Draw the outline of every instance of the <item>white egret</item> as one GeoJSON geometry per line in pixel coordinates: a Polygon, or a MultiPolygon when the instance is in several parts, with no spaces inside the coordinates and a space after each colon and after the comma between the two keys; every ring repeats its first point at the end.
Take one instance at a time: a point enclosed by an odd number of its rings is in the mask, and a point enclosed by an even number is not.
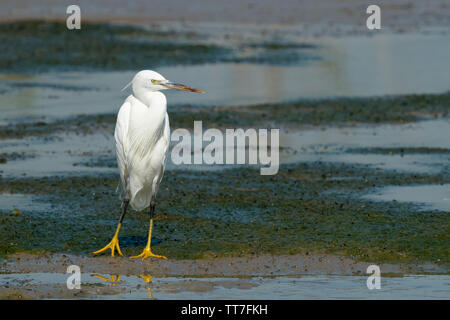
{"type": "Polygon", "coordinates": [[[150,224],[147,244],[142,253],[130,258],[142,258],[153,257],[166,259],[166,257],[153,254],[151,250],[151,240],[155,207],[155,197],[164,172],[170,136],[169,118],[166,109],[166,96],[159,91],[172,88],[200,93],[204,92],[184,85],[171,82],[155,71],[144,70],[137,73],[132,80],[124,89],[131,85],[133,94],[128,97],[119,110],[115,130],[116,154],[121,180],[123,204],[122,213],[115,233],[110,243],[100,250],[93,252],[94,255],[111,248],[111,255],[114,256],[115,250],[122,256],[119,244],[118,235],[129,204],[134,210],[143,210],[150,207],[150,224]]]}

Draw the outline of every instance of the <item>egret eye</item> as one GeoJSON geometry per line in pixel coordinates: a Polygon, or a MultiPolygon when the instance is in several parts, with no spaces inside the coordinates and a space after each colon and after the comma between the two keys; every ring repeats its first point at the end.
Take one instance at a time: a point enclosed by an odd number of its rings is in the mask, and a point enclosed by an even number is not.
{"type": "Polygon", "coordinates": [[[154,79],[152,79],[151,82],[155,85],[159,85],[159,81],[154,79]]]}

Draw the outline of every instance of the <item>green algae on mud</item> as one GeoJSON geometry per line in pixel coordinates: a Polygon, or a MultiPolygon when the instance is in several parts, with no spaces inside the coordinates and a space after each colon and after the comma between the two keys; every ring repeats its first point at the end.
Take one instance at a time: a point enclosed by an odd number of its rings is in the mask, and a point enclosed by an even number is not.
{"type": "Polygon", "coordinates": [[[264,125],[268,123],[279,126],[320,125],[330,124],[334,125],[368,123],[401,123],[418,121],[432,117],[447,117],[450,109],[450,93],[439,94],[407,95],[361,98],[342,98],[309,100],[303,99],[295,102],[291,102],[245,106],[220,107],[209,109],[180,108],[172,117],[177,125],[182,126],[191,125],[194,120],[202,119],[204,123],[214,127],[226,127],[239,125],[246,127],[264,125]]]}
{"type": "Polygon", "coordinates": [[[225,48],[213,45],[199,43],[193,34],[173,31],[153,31],[131,26],[102,23],[84,22],[82,30],[68,31],[64,21],[25,20],[5,23],[0,23],[0,39],[3,49],[0,55],[0,68],[5,72],[35,72],[53,69],[64,70],[81,70],[86,69],[119,70],[128,69],[133,70],[140,65],[143,69],[151,60],[153,65],[190,64],[212,62],[230,51],[225,48]],[[195,44],[176,40],[181,39],[195,40],[195,44]]]}
{"type": "Polygon", "coordinates": [[[68,133],[72,132],[80,134],[88,134],[93,133],[99,130],[109,129],[112,130],[112,126],[115,124],[116,118],[116,114],[101,114],[99,115],[82,115],[66,118],[60,120],[47,122],[43,121],[27,122],[13,123],[6,125],[0,127],[0,139],[13,139],[31,136],[46,136],[48,140],[51,134],[64,133],[68,133]]]}
{"type": "MultiPolygon", "coordinates": [[[[450,92],[440,94],[405,95],[381,97],[359,98],[347,98],[304,100],[272,104],[263,104],[244,106],[199,107],[188,105],[171,106],[169,113],[172,128],[191,128],[195,120],[202,120],[205,127],[220,128],[269,126],[274,127],[297,127],[303,125],[331,125],[395,123],[404,123],[439,117],[447,117],[450,109],[450,92]]],[[[25,123],[18,123],[0,126],[0,139],[19,138],[30,136],[41,136],[64,132],[71,132],[87,134],[106,129],[112,132],[116,119],[116,114],[80,115],[52,122],[41,121],[25,123]]]]}
{"type": "Polygon", "coordinates": [[[3,164],[8,162],[9,161],[21,160],[25,159],[34,158],[35,156],[35,154],[22,151],[23,152],[16,152],[0,153],[0,164],[3,164]]]}
{"type": "Polygon", "coordinates": [[[145,69],[150,62],[153,68],[171,65],[184,65],[223,62],[244,62],[282,65],[289,64],[296,64],[320,58],[310,51],[316,49],[314,45],[299,43],[287,43],[282,40],[264,43],[216,45],[210,35],[200,34],[196,32],[175,30],[165,30],[155,24],[148,29],[130,25],[83,21],[83,27],[79,30],[68,30],[65,21],[23,20],[0,24],[0,41],[4,50],[0,51],[0,67],[3,72],[23,72],[32,73],[53,70],[128,70],[145,69]]]}
{"type": "MultiPolygon", "coordinates": [[[[393,202],[383,203],[369,201],[360,197],[376,187],[394,184],[399,185],[449,183],[448,172],[437,175],[423,174],[413,175],[387,171],[380,172],[367,166],[323,163],[319,162],[281,166],[278,176],[260,176],[258,169],[242,168],[210,172],[194,172],[178,170],[166,172],[158,196],[154,237],[161,239],[161,243],[154,247],[154,251],[174,259],[228,256],[244,256],[258,254],[329,253],[345,255],[363,261],[396,262],[433,262],[443,265],[448,264],[450,241],[448,234],[450,213],[437,211],[418,212],[414,204],[393,202]]],[[[0,192],[39,194],[45,201],[58,205],[49,212],[25,211],[18,215],[6,212],[0,213],[0,254],[9,254],[20,251],[37,250],[83,254],[88,254],[109,241],[115,229],[120,212],[120,201],[115,191],[119,179],[114,174],[95,177],[60,177],[29,179],[0,180],[0,192]]],[[[125,219],[120,236],[146,235],[148,224],[148,212],[130,212],[125,219]]],[[[142,247],[123,247],[125,255],[138,254],[142,247]]]]}

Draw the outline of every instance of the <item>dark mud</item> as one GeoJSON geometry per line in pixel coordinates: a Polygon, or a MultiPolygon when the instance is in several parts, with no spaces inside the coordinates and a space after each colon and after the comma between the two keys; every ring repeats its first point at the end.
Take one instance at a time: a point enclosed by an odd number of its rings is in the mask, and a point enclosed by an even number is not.
{"type": "Polygon", "coordinates": [[[450,149],[445,148],[423,147],[403,147],[387,148],[376,147],[372,148],[352,148],[345,151],[349,153],[364,154],[380,154],[399,155],[422,154],[450,154],[450,149]]]}
{"type": "Polygon", "coordinates": [[[113,156],[101,156],[99,157],[93,157],[87,161],[84,162],[74,163],[74,166],[98,167],[116,168],[117,166],[116,158],[113,156]]]}
{"type": "MultiPolygon", "coordinates": [[[[192,128],[194,120],[203,120],[203,127],[221,128],[244,127],[281,127],[296,128],[307,125],[355,125],[363,123],[370,124],[415,122],[420,120],[447,117],[450,109],[450,93],[442,94],[404,95],[395,96],[363,98],[347,98],[304,100],[272,104],[262,104],[247,106],[234,106],[202,107],[186,105],[171,106],[170,119],[172,128],[192,128]]],[[[106,129],[112,133],[116,119],[116,114],[81,115],[51,122],[42,121],[14,123],[8,125],[0,126],[0,139],[13,138],[21,138],[27,136],[41,136],[64,132],[73,132],[83,134],[87,134],[106,129]]]]}
{"type": "Polygon", "coordinates": [[[26,152],[11,152],[7,153],[0,153],[0,164],[6,163],[9,161],[21,160],[31,158],[35,157],[34,156],[33,154],[30,154],[26,152]]]}
{"type": "Polygon", "coordinates": [[[410,122],[442,116],[446,117],[450,109],[450,93],[442,94],[413,95],[361,98],[346,98],[303,100],[289,103],[265,104],[243,107],[238,106],[211,110],[190,111],[186,109],[184,114],[177,113],[179,117],[183,117],[184,121],[192,123],[193,119],[208,119],[212,126],[232,126],[237,123],[243,126],[257,126],[269,123],[279,126],[289,126],[294,127],[302,125],[334,125],[368,123],[399,123],[410,122]]]}
{"type": "Polygon", "coordinates": [[[7,139],[23,138],[29,136],[46,136],[46,139],[52,139],[51,134],[66,132],[74,132],[80,134],[89,134],[99,130],[108,129],[112,131],[117,117],[115,114],[105,114],[103,115],[82,115],[63,119],[56,121],[40,121],[28,122],[12,123],[0,127],[0,138],[7,139]]]}

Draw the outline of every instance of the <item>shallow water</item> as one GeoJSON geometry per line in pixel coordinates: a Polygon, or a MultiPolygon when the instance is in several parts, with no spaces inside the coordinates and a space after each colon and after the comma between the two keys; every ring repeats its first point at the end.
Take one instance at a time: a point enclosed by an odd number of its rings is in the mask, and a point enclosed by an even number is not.
{"type": "MultiPolygon", "coordinates": [[[[386,34],[375,37],[364,37],[320,38],[311,40],[318,48],[313,50],[322,58],[301,65],[283,66],[229,63],[168,67],[157,69],[168,78],[206,90],[207,94],[199,95],[182,92],[168,91],[169,111],[171,105],[187,103],[206,106],[277,102],[306,97],[384,95],[390,94],[442,92],[449,89],[450,75],[445,68],[450,47],[447,35],[421,35],[417,34],[401,35],[386,34]]],[[[435,172],[441,169],[439,165],[448,161],[448,156],[436,155],[401,155],[347,154],[342,153],[346,148],[359,147],[433,147],[450,148],[450,140],[446,138],[450,128],[449,120],[439,120],[403,125],[386,125],[367,127],[313,129],[281,133],[280,146],[286,148],[280,152],[280,163],[290,163],[300,161],[329,161],[372,165],[378,168],[406,170],[413,172],[435,172]]],[[[129,93],[119,91],[133,77],[134,71],[124,72],[66,72],[31,75],[1,75],[0,93],[0,126],[10,123],[65,118],[73,115],[117,112],[123,100],[129,93]]],[[[58,140],[28,138],[20,140],[3,140],[0,144],[2,152],[22,152],[31,157],[0,165],[0,174],[7,177],[82,174],[105,172],[114,172],[115,168],[84,166],[92,158],[106,156],[114,163],[114,145],[112,136],[101,133],[92,135],[60,135],[58,140]]],[[[224,166],[182,166],[190,169],[213,170],[224,166]]],[[[168,170],[181,168],[168,163],[168,170]]]]}
{"type": "Polygon", "coordinates": [[[422,205],[422,210],[428,210],[433,209],[441,211],[450,211],[450,184],[445,184],[443,185],[428,185],[406,186],[391,186],[381,189],[375,194],[367,195],[365,198],[380,201],[387,201],[410,202],[416,203],[422,205]]]}
{"type": "MultiPolygon", "coordinates": [[[[446,138],[450,129],[450,121],[444,119],[397,125],[388,124],[376,126],[332,127],[284,131],[280,132],[280,164],[317,161],[350,163],[367,165],[382,169],[424,173],[437,173],[449,163],[450,155],[436,153],[392,154],[360,153],[345,153],[346,150],[354,148],[373,148],[377,147],[390,148],[424,147],[450,149],[450,140],[446,138]]],[[[0,141],[1,152],[10,153],[16,152],[25,154],[25,159],[9,161],[5,164],[0,165],[0,173],[5,177],[17,177],[26,176],[37,177],[59,175],[79,175],[117,172],[115,158],[115,146],[113,136],[105,131],[93,134],[62,134],[53,139],[43,139],[35,137],[26,138],[19,140],[4,140],[0,141]],[[86,165],[93,161],[93,165],[86,165]]],[[[236,167],[236,165],[203,165],[187,164],[175,165],[169,156],[166,170],[186,169],[191,170],[217,170],[236,167]]],[[[177,144],[172,142],[171,149],[177,144]]]]}
{"type": "Polygon", "coordinates": [[[292,131],[286,136],[286,141],[282,144],[288,144],[297,148],[307,145],[321,145],[330,147],[337,146],[352,148],[365,147],[363,148],[386,147],[414,147],[437,148],[450,148],[450,140],[447,135],[450,129],[450,119],[438,119],[440,120],[418,121],[420,122],[401,124],[387,124],[362,126],[330,127],[315,128],[310,130],[292,131]]]}
{"type": "MultiPolygon", "coordinates": [[[[363,96],[420,93],[440,93],[449,90],[450,74],[446,67],[450,50],[449,35],[398,35],[386,34],[375,37],[343,37],[338,39],[328,38],[311,39],[312,43],[319,47],[313,51],[321,58],[304,64],[291,66],[273,65],[224,63],[187,66],[162,67],[157,70],[169,79],[185,83],[204,90],[206,94],[200,95],[181,92],[167,92],[169,106],[177,104],[187,103],[208,106],[216,105],[220,106],[231,105],[279,102],[301,98],[315,98],[345,96],[363,96]]],[[[117,112],[123,100],[130,93],[120,91],[131,79],[135,71],[127,72],[71,72],[49,73],[26,76],[16,75],[0,75],[0,112],[0,125],[14,120],[51,119],[73,115],[117,112]]]]}
{"type": "Polygon", "coordinates": [[[9,211],[17,210],[19,209],[23,211],[30,211],[43,212],[52,210],[52,204],[38,201],[37,197],[33,195],[23,194],[18,194],[2,193],[0,199],[0,210],[9,211]]]}
{"type": "Polygon", "coordinates": [[[72,135],[64,134],[52,139],[41,139],[33,137],[17,140],[6,140],[0,141],[0,148],[4,153],[17,152],[23,152],[25,156],[23,160],[9,161],[0,167],[0,173],[6,177],[24,177],[29,176],[38,177],[60,175],[71,175],[96,174],[106,172],[116,172],[115,168],[90,167],[81,165],[82,161],[88,161],[92,156],[113,155],[114,141],[113,137],[102,133],[91,135],[72,135]],[[34,155],[28,158],[27,155],[34,155]]]}
{"type": "MultiPolygon", "coordinates": [[[[260,277],[252,278],[196,278],[174,277],[154,277],[82,274],[81,279],[81,290],[88,287],[87,294],[77,298],[90,298],[107,299],[253,299],[421,299],[450,299],[448,287],[450,283],[450,277],[438,275],[412,275],[401,277],[381,277],[381,289],[368,290],[366,283],[367,276],[326,276],[279,277],[271,278],[260,277]],[[104,288],[112,288],[116,291],[108,292],[104,288]]],[[[0,274],[0,287],[6,286],[21,289],[33,297],[33,291],[49,294],[48,299],[59,298],[70,292],[65,286],[69,275],[53,273],[31,273],[27,274],[0,274]],[[60,291],[51,291],[57,287],[60,291]]]]}
{"type": "Polygon", "coordinates": [[[399,154],[353,153],[345,153],[344,150],[363,148],[435,148],[450,149],[450,141],[447,137],[450,130],[450,121],[446,119],[403,124],[386,124],[373,126],[336,127],[293,131],[280,135],[280,146],[289,147],[290,151],[281,154],[281,163],[290,163],[300,161],[324,161],[350,163],[368,165],[376,168],[392,170],[426,173],[436,173],[443,169],[449,162],[450,158],[449,154],[427,153],[399,154]]]}

